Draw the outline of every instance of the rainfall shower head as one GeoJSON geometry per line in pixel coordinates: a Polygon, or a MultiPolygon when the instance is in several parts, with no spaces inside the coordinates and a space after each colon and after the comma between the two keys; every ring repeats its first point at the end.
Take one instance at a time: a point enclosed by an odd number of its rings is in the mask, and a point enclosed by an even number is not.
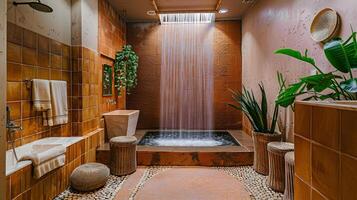
{"type": "Polygon", "coordinates": [[[36,0],[38,1],[26,2],[14,2],[12,3],[16,6],[19,5],[28,5],[32,8],[36,10],[41,12],[45,12],[49,13],[53,12],[53,9],[49,6],[40,2],[40,0],[36,0]]]}
{"type": "Polygon", "coordinates": [[[211,12],[206,12],[208,13],[163,13],[159,14],[159,16],[161,24],[193,24],[210,23],[214,22],[215,17],[215,13],[211,12]]]}

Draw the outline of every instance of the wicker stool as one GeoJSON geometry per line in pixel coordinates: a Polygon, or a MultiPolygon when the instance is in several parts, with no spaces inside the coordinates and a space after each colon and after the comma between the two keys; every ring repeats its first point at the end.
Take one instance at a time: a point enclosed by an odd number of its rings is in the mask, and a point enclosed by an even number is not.
{"type": "Polygon", "coordinates": [[[115,137],[110,140],[110,170],[112,174],[120,176],[130,174],[136,171],[137,164],[136,159],[136,143],[137,139],[133,136],[118,136],[120,137],[115,137]]]}
{"type": "Polygon", "coordinates": [[[294,198],[294,152],[289,152],[285,154],[285,188],[283,200],[293,200],[294,198]]]}
{"type": "Polygon", "coordinates": [[[294,146],[292,143],[280,142],[273,142],[269,143],[267,148],[268,152],[269,162],[269,173],[268,182],[270,187],[274,190],[280,192],[284,192],[285,184],[285,161],[284,157],[287,152],[292,151],[294,150],[294,146]]]}

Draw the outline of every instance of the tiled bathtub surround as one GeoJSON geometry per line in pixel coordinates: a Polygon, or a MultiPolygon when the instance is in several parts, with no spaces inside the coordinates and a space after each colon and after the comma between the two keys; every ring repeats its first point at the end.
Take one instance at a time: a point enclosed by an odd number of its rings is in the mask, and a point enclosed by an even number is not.
{"type": "MultiPolygon", "coordinates": [[[[52,127],[46,127],[42,125],[41,113],[33,110],[31,99],[31,89],[26,88],[25,80],[39,79],[58,80],[62,80],[67,82],[67,93],[69,98],[71,95],[71,70],[70,47],[67,45],[43,36],[14,24],[8,22],[7,37],[7,104],[11,110],[11,119],[24,128],[15,134],[15,145],[20,146],[45,137],[54,136],[71,136],[71,127],[70,123],[52,127]]],[[[70,102],[68,107],[71,108],[70,102]]]]}
{"type": "Polygon", "coordinates": [[[318,103],[300,102],[296,104],[295,119],[295,200],[336,199],[357,199],[356,187],[357,177],[356,167],[357,165],[357,149],[356,145],[357,135],[357,126],[355,122],[357,118],[357,102],[350,102],[349,105],[345,103],[318,103]]]}
{"type": "Polygon", "coordinates": [[[96,158],[95,152],[97,147],[104,142],[104,131],[102,129],[89,133],[85,137],[68,138],[47,138],[44,140],[51,140],[55,143],[59,141],[66,143],[66,140],[70,140],[73,142],[68,142],[69,146],[67,146],[66,157],[66,165],[53,171],[39,179],[32,178],[32,167],[31,162],[26,162],[22,168],[14,172],[9,171],[10,175],[7,176],[7,199],[29,199],[44,200],[51,199],[66,189],[69,184],[69,177],[72,171],[79,165],[89,162],[95,162],[96,158]]]}

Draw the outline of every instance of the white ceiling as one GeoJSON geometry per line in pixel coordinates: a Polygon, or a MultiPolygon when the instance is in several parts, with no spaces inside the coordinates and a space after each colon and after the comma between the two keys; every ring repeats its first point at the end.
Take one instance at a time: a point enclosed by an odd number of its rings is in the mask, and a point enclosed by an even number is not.
{"type": "MultiPolygon", "coordinates": [[[[113,7],[120,13],[125,13],[127,21],[132,22],[158,21],[159,19],[157,15],[152,16],[146,15],[147,11],[152,10],[156,10],[151,0],[109,0],[113,7]]],[[[160,12],[171,11],[183,11],[206,10],[215,10],[218,0],[155,0],[157,6],[160,12]]],[[[220,8],[226,8],[230,12],[223,14],[216,13],[216,20],[240,19],[246,10],[254,4],[252,3],[243,3],[244,0],[222,0],[220,8]]],[[[256,2],[253,0],[248,0],[250,2],[256,2]]]]}

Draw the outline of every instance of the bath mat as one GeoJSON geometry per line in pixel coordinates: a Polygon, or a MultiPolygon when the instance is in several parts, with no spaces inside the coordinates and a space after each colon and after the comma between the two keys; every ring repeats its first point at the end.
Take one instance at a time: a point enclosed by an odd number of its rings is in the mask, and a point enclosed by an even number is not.
{"type": "Polygon", "coordinates": [[[253,200],[282,200],[283,195],[282,193],[278,193],[272,190],[268,185],[267,181],[268,177],[266,176],[261,175],[256,172],[255,172],[253,168],[249,166],[244,166],[240,167],[220,167],[216,169],[221,170],[234,177],[241,182],[250,193],[253,200]]]}
{"type": "Polygon", "coordinates": [[[141,188],[145,185],[145,183],[153,177],[161,172],[165,171],[165,170],[170,168],[171,167],[157,166],[152,166],[148,168],[147,168],[144,173],[139,182],[131,193],[129,199],[130,200],[134,200],[136,195],[141,188]]]}
{"type": "Polygon", "coordinates": [[[98,190],[96,190],[92,192],[83,193],[75,191],[70,188],[69,188],[53,199],[56,200],[106,200],[110,200],[114,199],[115,195],[117,194],[125,180],[129,177],[128,176],[124,176],[120,177],[112,175],[110,175],[109,179],[104,187],[98,190]]]}

